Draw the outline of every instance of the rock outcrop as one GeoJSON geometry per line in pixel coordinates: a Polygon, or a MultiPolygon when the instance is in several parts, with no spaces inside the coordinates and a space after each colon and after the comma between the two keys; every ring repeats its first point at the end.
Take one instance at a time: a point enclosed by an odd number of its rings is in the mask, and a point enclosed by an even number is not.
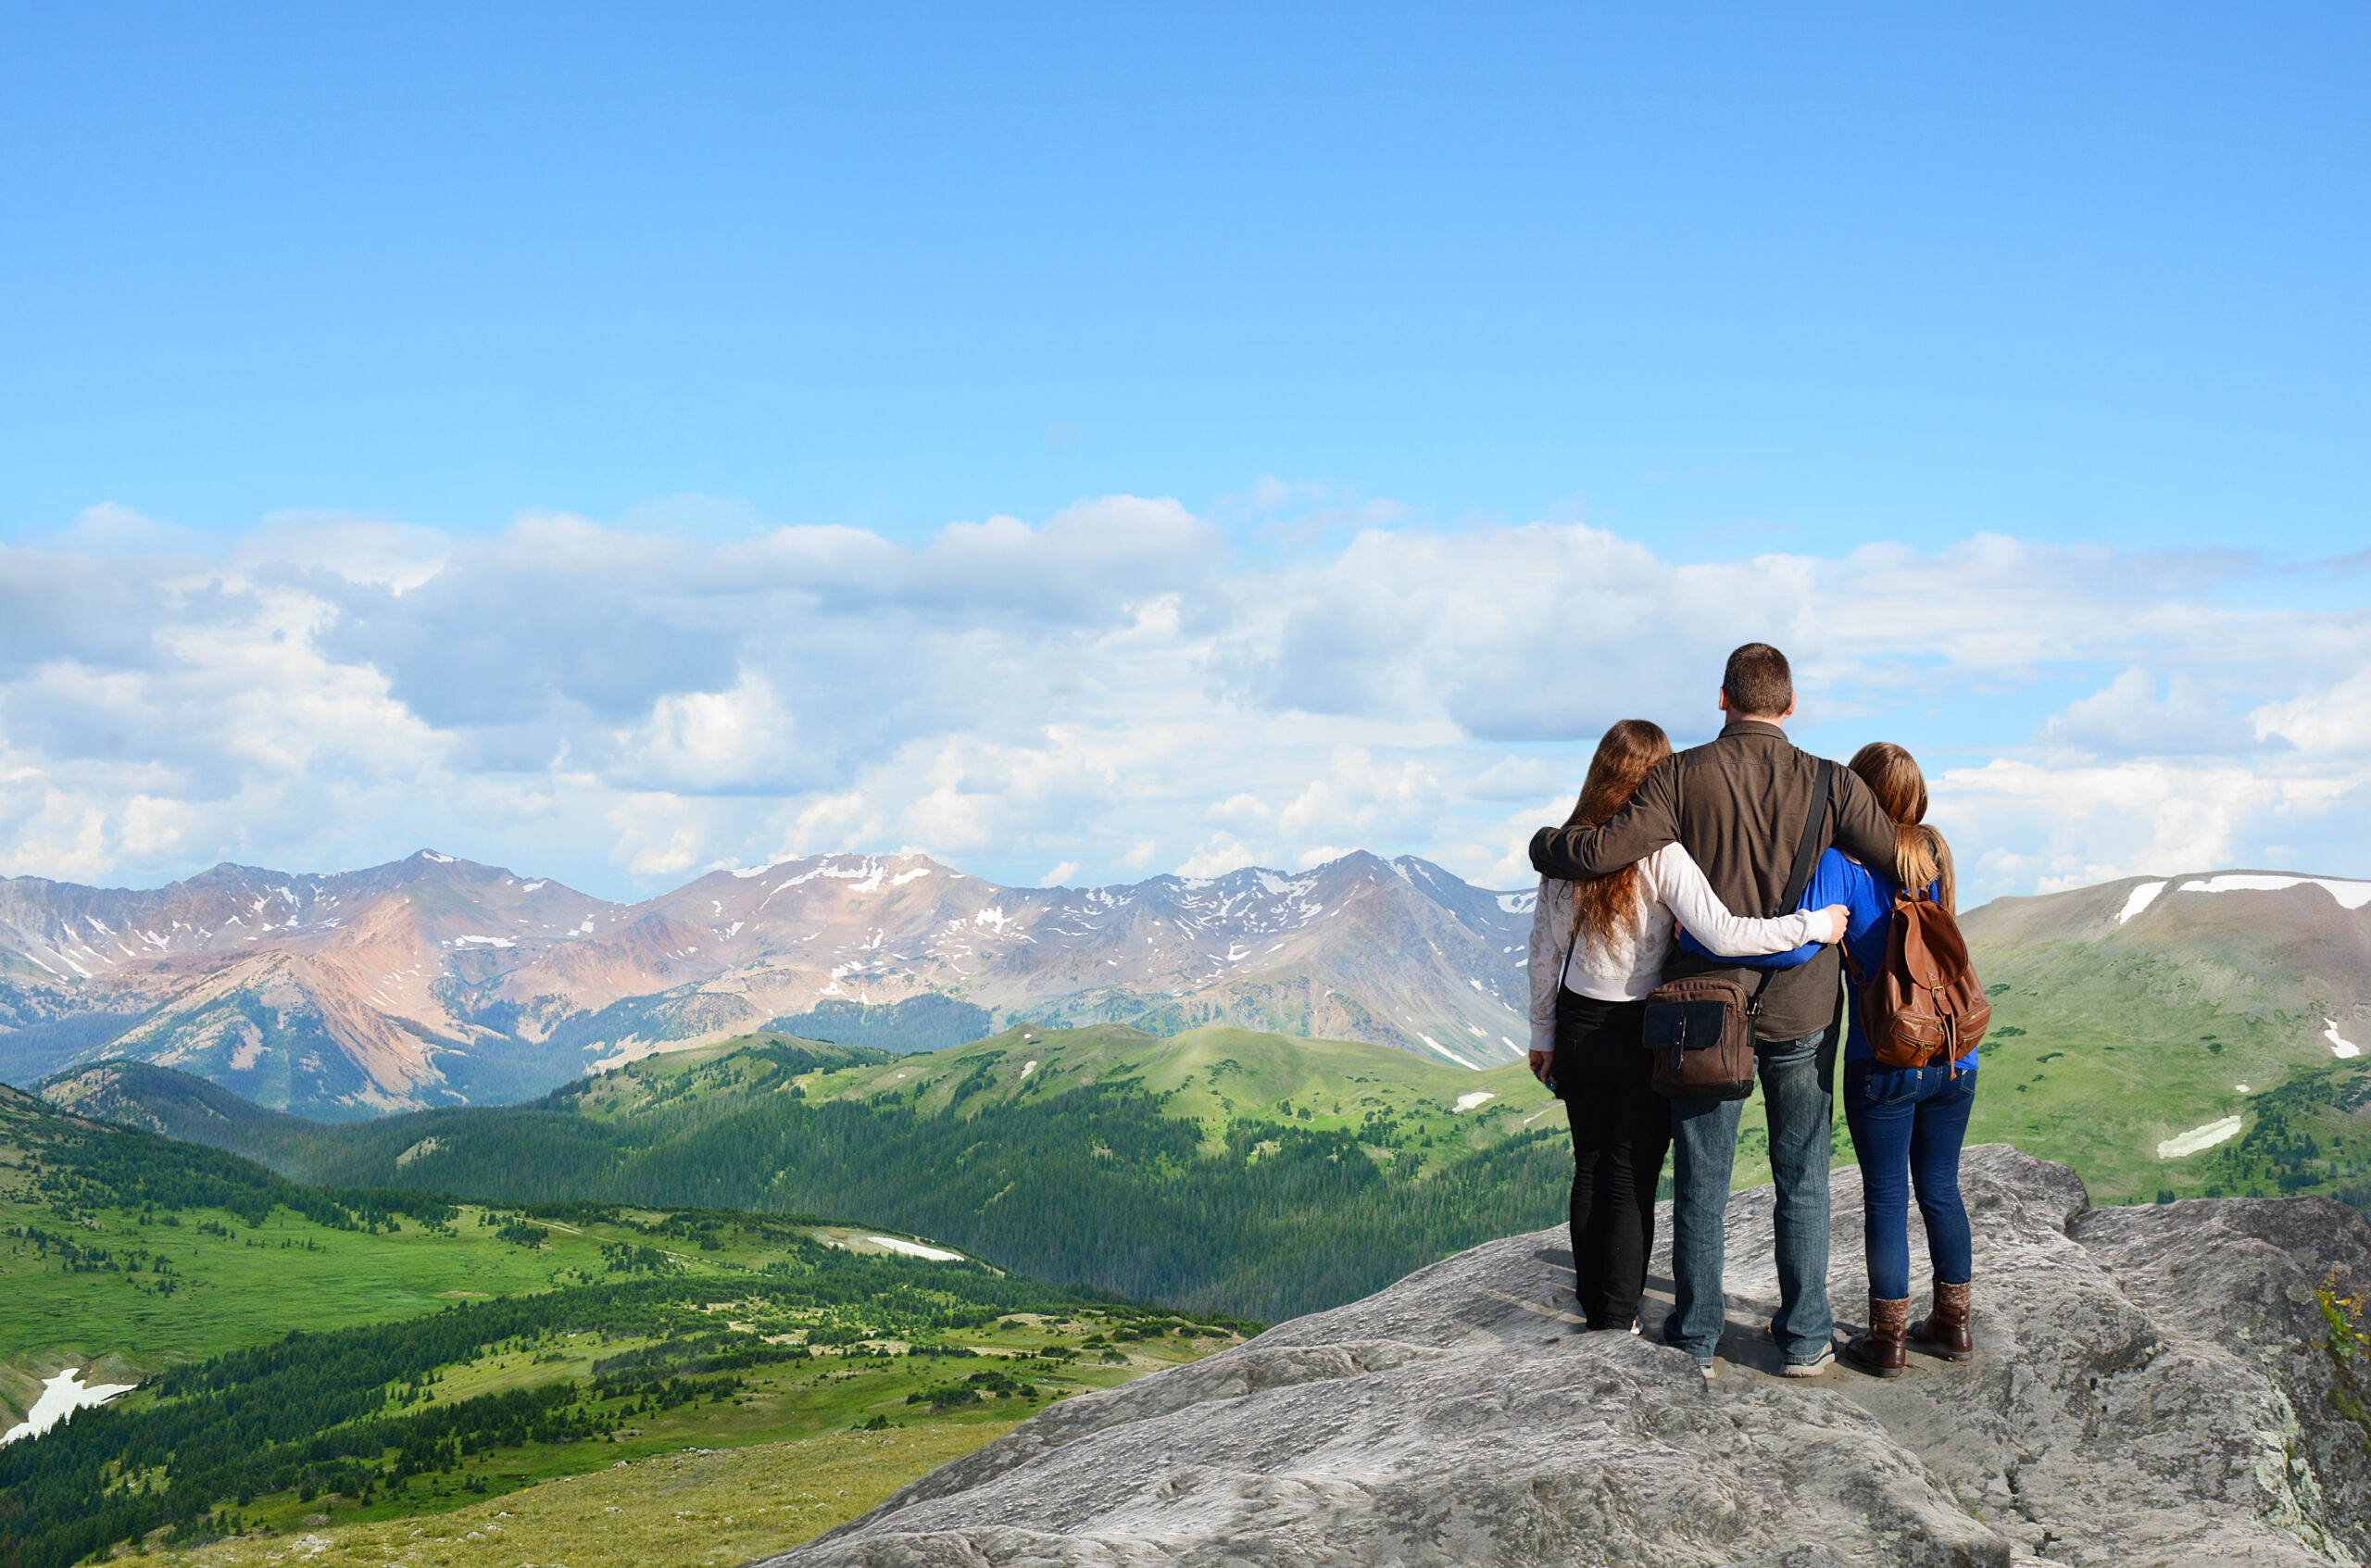
{"type": "MultiPolygon", "coordinates": [[[[1957,1366],[1915,1356],[1909,1375],[1887,1383],[1840,1368],[1816,1380],[1782,1380],[1762,1326],[1775,1302],[1767,1187],[1737,1197],[1728,1232],[1731,1325],[1715,1381],[1651,1336],[1665,1305],[1650,1303],[1645,1337],[1581,1333],[1570,1312],[1570,1257],[1560,1231],[1510,1237],[1445,1260],[1362,1301],[1284,1323],[1233,1351],[1050,1408],[1004,1438],[910,1485],[870,1515],[766,1564],[766,1568],[1022,1564],[2301,1564],[2371,1562],[2371,1433],[2361,1400],[2371,1367],[2336,1358],[2316,1286],[2371,1287],[2371,1225],[2327,1198],[2206,1200],[2140,1209],[2092,1209],[2072,1171],[1990,1145],[1967,1152],[1963,1177],[1976,1232],[1978,1361],[1957,1366]]],[[[1836,1175],[1833,1292],[1844,1318],[1863,1299],[1857,1174],[1836,1175]]]]}

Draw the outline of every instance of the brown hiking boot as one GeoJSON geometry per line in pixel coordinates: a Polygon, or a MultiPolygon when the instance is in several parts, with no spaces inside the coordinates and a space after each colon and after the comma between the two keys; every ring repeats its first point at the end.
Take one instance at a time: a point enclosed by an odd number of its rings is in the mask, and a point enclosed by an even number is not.
{"type": "Polygon", "coordinates": [[[1842,1351],[1843,1358],[1859,1369],[1887,1379],[1902,1375],[1906,1365],[1905,1344],[1909,1321],[1909,1298],[1890,1300],[1870,1298],[1870,1328],[1864,1333],[1853,1336],[1842,1351]]]}
{"type": "Polygon", "coordinates": [[[1971,1326],[1971,1282],[1951,1283],[1938,1279],[1933,1282],[1933,1305],[1931,1316],[1911,1323],[1908,1336],[1923,1351],[1955,1361],[1972,1359],[1976,1353],[1971,1326]]]}

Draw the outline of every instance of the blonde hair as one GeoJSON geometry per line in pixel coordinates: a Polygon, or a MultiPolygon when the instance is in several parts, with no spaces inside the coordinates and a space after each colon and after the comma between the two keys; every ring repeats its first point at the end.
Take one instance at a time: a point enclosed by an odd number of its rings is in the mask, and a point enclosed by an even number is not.
{"type": "MultiPolygon", "coordinates": [[[[1650,771],[1673,751],[1667,735],[1658,725],[1645,720],[1623,720],[1611,726],[1600,740],[1566,826],[1587,828],[1601,826],[1629,803],[1650,771]]],[[[1586,941],[1593,953],[1609,951],[1617,930],[1635,937],[1642,925],[1645,909],[1639,866],[1635,862],[1605,875],[1579,883],[1576,891],[1576,939],[1586,941]]]]}
{"type": "Polygon", "coordinates": [[[1893,878],[1903,888],[1921,889],[1938,882],[1938,902],[1946,911],[1955,913],[1955,877],[1951,848],[1941,834],[1923,822],[1928,807],[1927,787],[1919,765],[1906,749],[1893,743],[1876,742],[1864,746],[1850,759],[1850,770],[1868,785],[1876,801],[1895,823],[1893,878]]]}

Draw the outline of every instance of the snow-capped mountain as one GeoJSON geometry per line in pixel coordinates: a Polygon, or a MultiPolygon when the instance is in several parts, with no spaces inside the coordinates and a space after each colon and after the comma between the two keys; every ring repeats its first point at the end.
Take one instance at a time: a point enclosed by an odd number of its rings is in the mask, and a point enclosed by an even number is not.
{"type": "Polygon", "coordinates": [[[1308,1035],[1368,1039],[1476,1069],[1511,1059],[1523,1043],[1522,960],[1532,896],[1479,890],[1427,861],[1356,853],[1294,876],[1261,870],[1091,889],[1015,889],[971,877],[922,856],[821,856],[758,869],[719,872],[638,905],[609,904],[558,884],[426,851],[390,865],[334,875],[296,875],[227,865],[155,891],[106,890],[26,878],[0,881],[0,1072],[19,1079],[104,1055],[132,1055],[210,1077],[265,1105],[334,1118],[453,1101],[515,1099],[645,1050],[721,1037],[830,1003],[886,1004],[934,995],[961,999],[1002,1020],[1123,1021],[1163,1032],[1218,1020],[1308,1035]]]}

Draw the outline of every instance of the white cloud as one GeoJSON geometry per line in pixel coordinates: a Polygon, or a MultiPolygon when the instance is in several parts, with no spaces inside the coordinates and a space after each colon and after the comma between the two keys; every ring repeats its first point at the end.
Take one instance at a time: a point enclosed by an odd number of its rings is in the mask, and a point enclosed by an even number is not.
{"type": "Polygon", "coordinates": [[[553,513],[480,538],[330,515],[277,516],[212,559],[170,531],[107,513],[39,548],[0,549],[0,859],[10,872],[157,881],[227,857],[308,869],[386,859],[427,842],[621,894],[710,864],[913,842],[1003,881],[1129,879],[1172,857],[1183,874],[1315,863],[1349,847],[1426,854],[1489,885],[1522,886],[1530,828],[1564,814],[1597,734],[1616,717],[1655,717],[1684,744],[1711,733],[1720,660],[1737,641],[1769,636],[1794,657],[1813,743],[1840,754],[1880,735],[1930,757],[1938,806],[1977,893],[2018,891],[2128,870],[2196,871],[2284,853],[2316,857],[2312,872],[2371,872],[2357,822],[2371,766],[2371,623],[2363,613],[2247,606],[2228,591],[2259,569],[2237,555],[2047,548],[1988,534],[1935,554],[1897,547],[1678,564],[1602,529],[1565,523],[1426,531],[1378,503],[1265,484],[1231,505],[1239,530],[1322,513],[1323,544],[1278,567],[1172,500],[1084,501],[1035,527],[1009,517],[951,525],[921,548],[847,527],[763,528],[736,505],[678,497],[628,529],[553,513]]]}
{"type": "Polygon", "coordinates": [[[1074,860],[1064,860],[1050,869],[1037,879],[1037,885],[1041,887],[1052,887],[1065,884],[1077,873],[1080,865],[1074,860]]]}
{"type": "Polygon", "coordinates": [[[2224,755],[2251,750],[2265,730],[2230,713],[2199,678],[2180,672],[2172,677],[2161,697],[2157,680],[2146,670],[2138,666],[2126,670],[2101,690],[2069,704],[2042,726],[2041,739],[2085,755],[2136,756],[2224,755]]]}
{"type": "Polygon", "coordinates": [[[1175,869],[1174,874],[1189,878],[1215,878],[1257,863],[1257,858],[1232,835],[1213,834],[1175,869]]]}
{"type": "Polygon", "coordinates": [[[2342,682],[2315,687],[2301,696],[2263,705],[2251,715],[2256,733],[2264,739],[2284,741],[2313,759],[2355,759],[2371,758],[2371,659],[2342,682]]]}
{"type": "Polygon", "coordinates": [[[2229,866],[2247,860],[2250,849],[2328,815],[2341,801],[2371,781],[2371,771],[2334,779],[2288,776],[2226,762],[2189,766],[2161,759],[2066,768],[2005,758],[1982,768],[1951,771],[1933,781],[1936,819],[1961,855],[2014,846],[2014,872],[2029,890],[2048,890],[2158,872],[2169,874],[2229,866]]]}
{"type": "Polygon", "coordinates": [[[645,721],[617,734],[617,770],[697,791],[765,784],[785,793],[807,782],[796,743],[796,721],[779,701],[768,677],[745,670],[733,686],[726,691],[671,693],[658,696],[645,721]]]}

